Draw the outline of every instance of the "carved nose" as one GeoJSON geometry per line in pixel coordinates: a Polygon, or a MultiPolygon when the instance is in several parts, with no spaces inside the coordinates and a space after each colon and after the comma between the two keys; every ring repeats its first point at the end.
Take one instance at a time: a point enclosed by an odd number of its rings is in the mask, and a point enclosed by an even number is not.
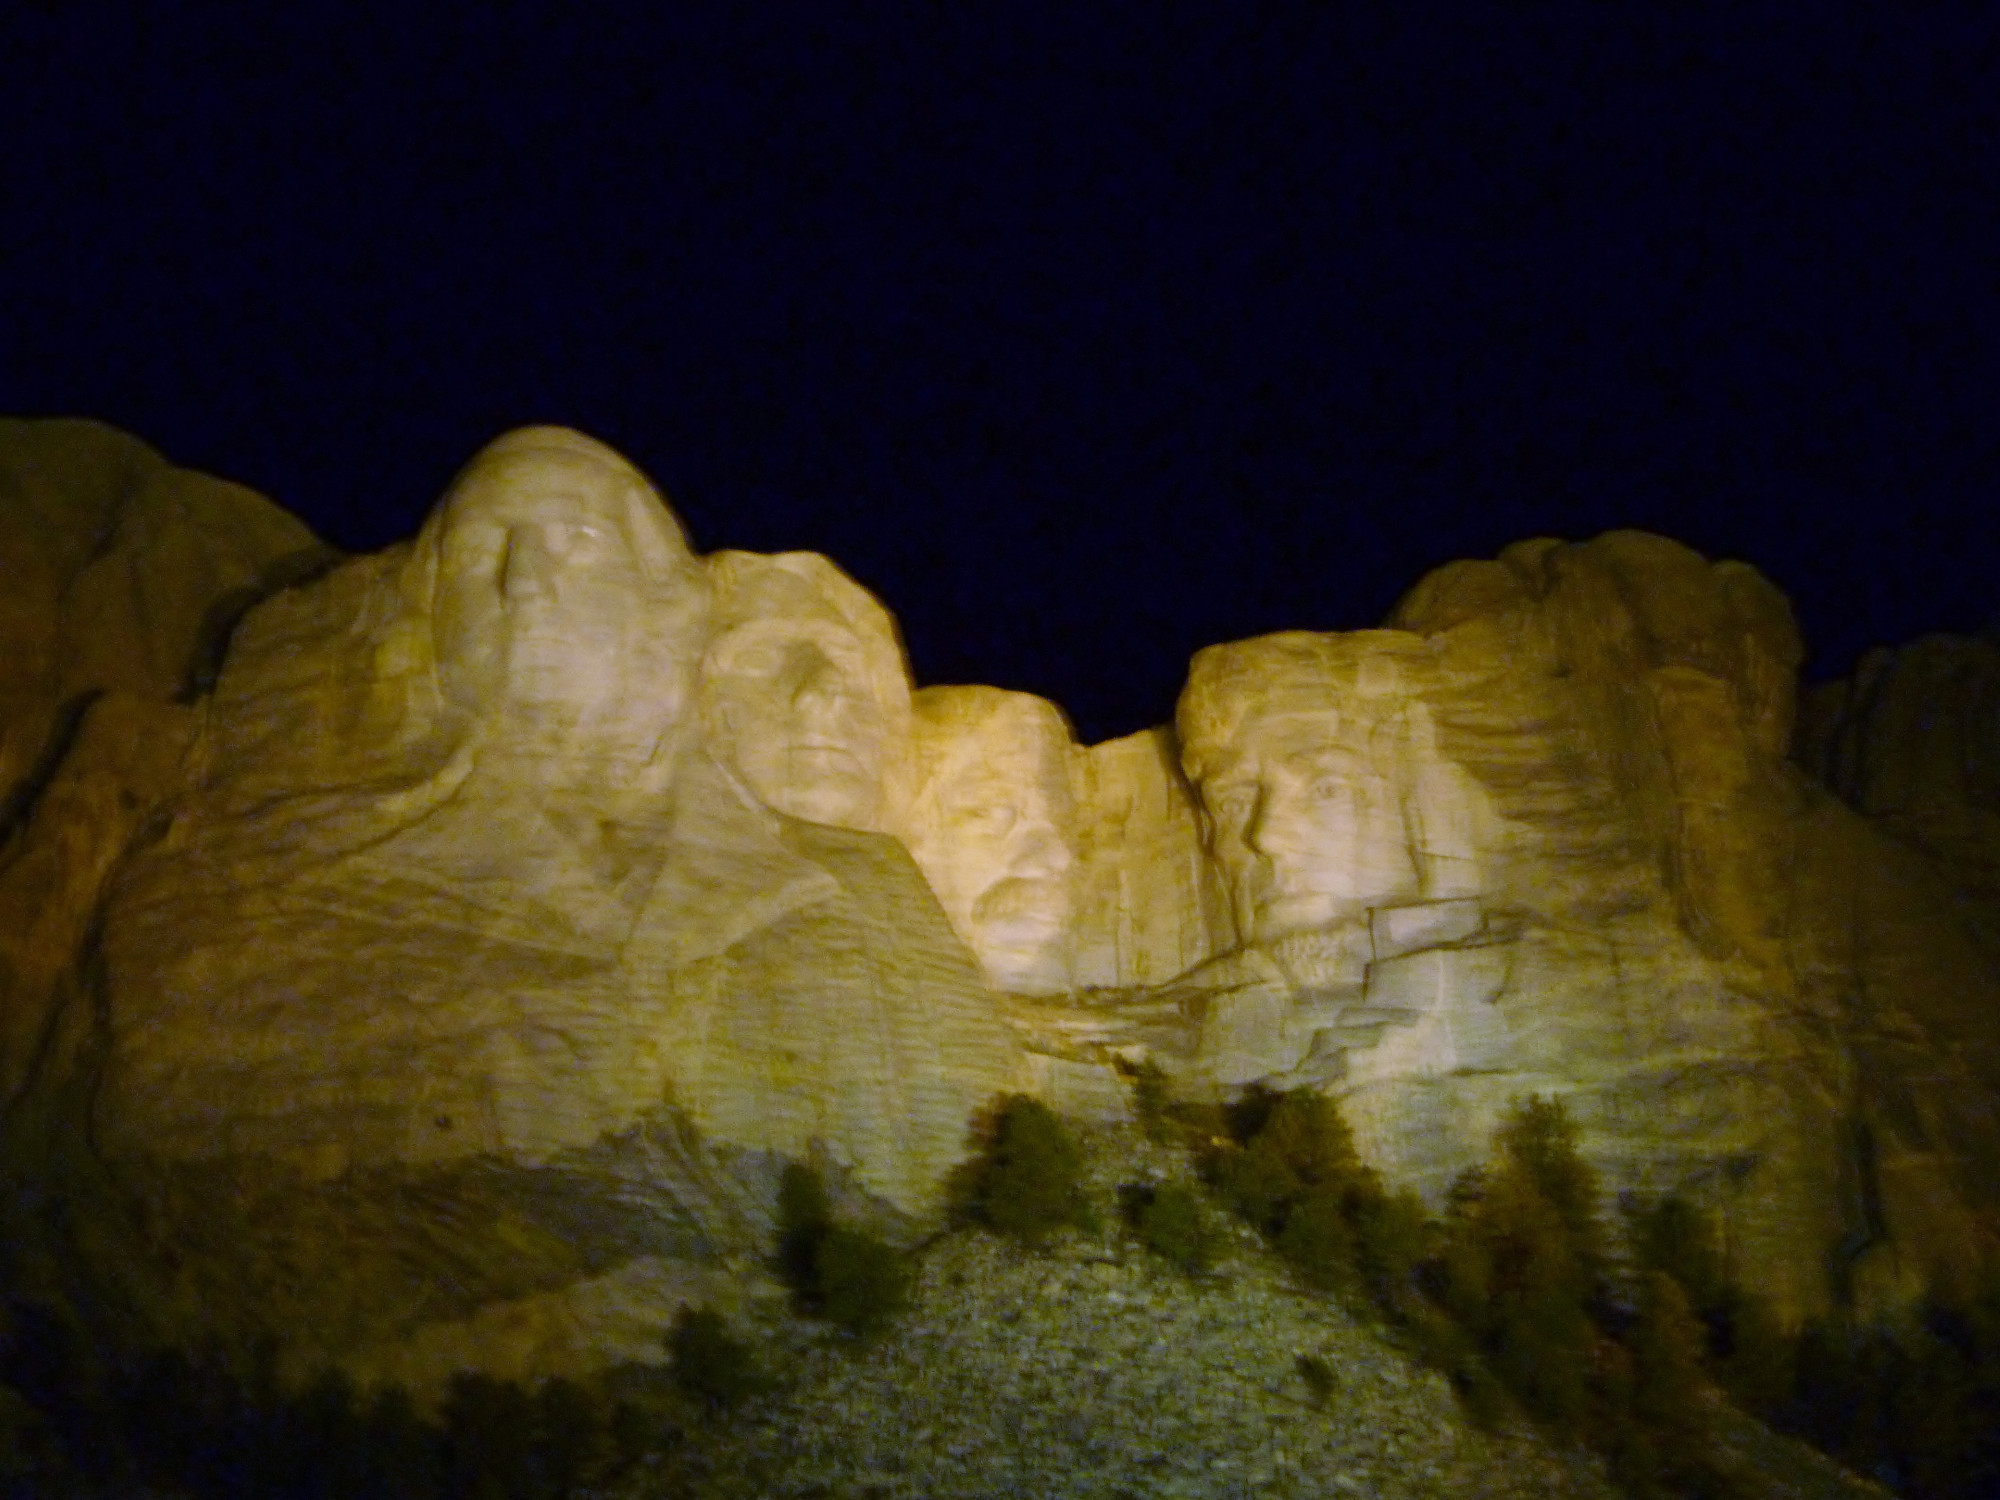
{"type": "Polygon", "coordinates": [[[851,716],[850,695],[838,670],[832,663],[822,658],[805,675],[795,691],[793,700],[802,720],[811,727],[824,729],[837,727],[851,716]]]}
{"type": "Polygon", "coordinates": [[[522,526],[508,530],[498,578],[500,593],[509,604],[552,599],[556,596],[559,570],[556,559],[542,530],[538,527],[522,526]]]}
{"type": "Polygon", "coordinates": [[[1271,831],[1271,798],[1267,790],[1260,786],[1253,795],[1242,828],[1241,838],[1244,845],[1254,852],[1265,855],[1269,852],[1266,841],[1271,831]]]}
{"type": "Polygon", "coordinates": [[[1055,830],[1045,823],[1022,818],[1015,823],[1009,842],[1008,868],[1016,877],[1053,879],[1065,873],[1074,861],[1071,852],[1055,830]]]}

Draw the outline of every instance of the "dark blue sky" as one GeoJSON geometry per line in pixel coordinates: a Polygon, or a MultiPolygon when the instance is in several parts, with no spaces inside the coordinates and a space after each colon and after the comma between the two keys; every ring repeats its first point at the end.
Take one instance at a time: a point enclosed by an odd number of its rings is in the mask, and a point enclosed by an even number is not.
{"type": "Polygon", "coordinates": [[[632,455],[669,493],[698,546],[828,551],[898,613],[920,681],[984,680],[1049,694],[1095,739],[1166,718],[1193,648],[1274,628],[1372,625],[1426,568],[1523,537],[1642,525],[1760,565],[1795,598],[1821,675],[1870,644],[1987,621],[2000,592],[2000,8],[1727,4],[759,6],[646,6],[636,22],[577,7],[284,4],[223,24],[220,7],[49,0],[0,11],[0,411],[105,417],[188,463],[254,484],[351,549],[405,536],[466,456],[498,430],[532,420],[576,424],[632,455]]]}

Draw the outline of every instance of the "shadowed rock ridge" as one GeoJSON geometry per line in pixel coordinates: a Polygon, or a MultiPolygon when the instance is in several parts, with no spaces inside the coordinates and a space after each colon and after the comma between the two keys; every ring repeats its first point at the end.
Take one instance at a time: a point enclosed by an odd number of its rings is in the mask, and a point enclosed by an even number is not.
{"type": "Polygon", "coordinates": [[[0,420],[0,800],[0,1104],[20,1089],[30,1059],[50,1043],[51,1003],[85,931],[107,875],[176,784],[199,717],[190,704],[211,685],[230,632],[253,602],[328,565],[336,555],[295,518],[242,486],[174,467],[137,439],[90,420],[0,420]]]}
{"type": "Polygon", "coordinates": [[[1796,757],[1822,783],[1885,830],[1929,856],[1965,900],[1965,911],[1989,949],[2000,952],[2000,620],[1984,636],[1931,635],[1900,647],[1868,652],[1853,678],[1822,685],[1805,696],[1801,710],[1796,757]]]}
{"type": "Polygon", "coordinates": [[[1737,1274],[1796,1320],[1842,1302],[1888,1311],[1989,1253],[2000,1163],[2000,982],[1955,891],[1982,869],[1947,797],[1851,810],[1788,762],[1800,646],[1786,601],[1754,571],[1643,533],[1527,543],[1428,575],[1377,632],[1288,632],[1199,652],[1172,726],[1086,749],[1054,706],[1024,693],[912,685],[892,617],[824,557],[693,552],[658,491],[615,452],[565,429],[522,429],[476,455],[412,542],[340,563],[277,509],[88,423],[0,425],[7,576],[31,579],[1,617],[0,1068],[12,1169],[63,1183],[106,1300],[153,1334],[280,1334],[291,1362],[432,1386],[458,1367],[540,1376],[658,1355],[658,1331],[680,1302],[758,1296],[782,1164],[813,1160],[855,1214],[899,1235],[930,1225],[974,1112],[1010,1088],[1098,1117],[1128,1108],[1116,1064],[1150,1058],[1192,1095],[1305,1084],[1339,1097],[1365,1156],[1438,1202],[1518,1094],[1560,1094],[1613,1188],[1687,1194],[1718,1214],[1737,1274]]]}

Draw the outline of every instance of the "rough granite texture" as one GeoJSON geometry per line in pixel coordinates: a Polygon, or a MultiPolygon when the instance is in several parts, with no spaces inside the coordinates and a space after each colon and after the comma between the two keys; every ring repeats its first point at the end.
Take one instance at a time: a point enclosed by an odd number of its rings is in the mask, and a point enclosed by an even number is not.
{"type": "Polygon", "coordinates": [[[1643,533],[1528,542],[1422,579],[1381,631],[1279,634],[1199,652],[1172,726],[1082,748],[1053,704],[987,687],[912,688],[891,615],[824,557],[692,552],[664,498],[620,456],[576,432],[524,428],[477,454],[411,542],[338,565],[281,511],[87,423],[0,426],[0,499],[14,508],[0,714],[12,792],[0,838],[0,1071],[11,1172],[54,1173],[75,1207],[76,1275],[105,1282],[148,1332],[280,1336],[289,1362],[434,1385],[454,1368],[576,1373],[627,1357],[684,1297],[757,1299],[782,1164],[816,1162],[854,1215],[905,1241],[927,1233],[973,1118],[1003,1090],[1028,1089],[1077,1117],[1116,1122],[1130,1107],[1116,1065],[1151,1058],[1191,1095],[1225,1096],[1255,1081],[1338,1097],[1367,1159],[1437,1202],[1520,1094],[1561,1096],[1610,1190],[1687,1193],[1719,1215],[1737,1275],[1797,1320],[1842,1304],[1884,1314],[1991,1253],[2000,1202],[2000,979],[1976,921],[1979,837],[1986,792],[1972,717],[1945,731],[1887,689],[1816,723],[1811,744],[1847,746],[1841,802],[1789,762],[1799,641],[1784,599],[1754,571],[1643,533]]]}

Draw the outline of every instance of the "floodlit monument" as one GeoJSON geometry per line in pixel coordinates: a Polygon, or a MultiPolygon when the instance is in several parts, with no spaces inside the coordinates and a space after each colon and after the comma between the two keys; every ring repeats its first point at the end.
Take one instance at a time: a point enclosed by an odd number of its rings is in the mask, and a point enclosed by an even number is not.
{"type": "MultiPolygon", "coordinates": [[[[1188,1097],[1223,1101],[1252,1085],[1315,1088],[1339,1100],[1365,1158],[1438,1205],[1520,1095],[1560,1096],[1610,1189],[1686,1194],[1719,1217],[1742,1276],[1796,1322],[1844,1297],[1890,1309],[1991,1247],[1999,1176],[2000,978],[1948,885],[1982,856],[1905,808],[1918,840],[1892,838],[1788,763],[1798,642],[1785,601],[1756,572],[1641,533],[1525,544],[1423,578],[1380,631],[1278,634],[1200,651],[1170,726],[1083,748],[1053,703],[989,687],[912,685],[892,616],[825,557],[692,552],[665,499],[624,459],[580,433],[526,428],[477,454],[410,544],[340,561],[275,509],[85,423],[0,427],[0,500],[60,515],[47,475],[64,474],[78,538],[101,535],[114,491],[185,540],[129,563],[166,571],[126,600],[60,532],[20,567],[48,611],[97,589],[107,646],[66,623],[7,646],[5,793],[21,802],[0,846],[0,1073],[15,1118],[86,1139],[179,1257],[171,1274],[136,1248],[97,1269],[138,1289],[166,1328],[197,1329],[215,1301],[247,1332],[278,1332],[292,1361],[425,1384],[466,1366],[519,1375],[577,1372],[638,1356],[679,1301],[754,1281],[784,1164],[811,1160],[885,1234],[922,1234],[981,1108],[1011,1089],[1102,1119],[1130,1110],[1129,1070],[1152,1062],[1188,1097]],[[136,678],[121,665],[142,636],[167,665],[136,678]],[[200,624],[235,599],[227,632],[200,624]]],[[[1901,737],[1843,699],[1813,719],[1818,753],[1901,737]]]]}

